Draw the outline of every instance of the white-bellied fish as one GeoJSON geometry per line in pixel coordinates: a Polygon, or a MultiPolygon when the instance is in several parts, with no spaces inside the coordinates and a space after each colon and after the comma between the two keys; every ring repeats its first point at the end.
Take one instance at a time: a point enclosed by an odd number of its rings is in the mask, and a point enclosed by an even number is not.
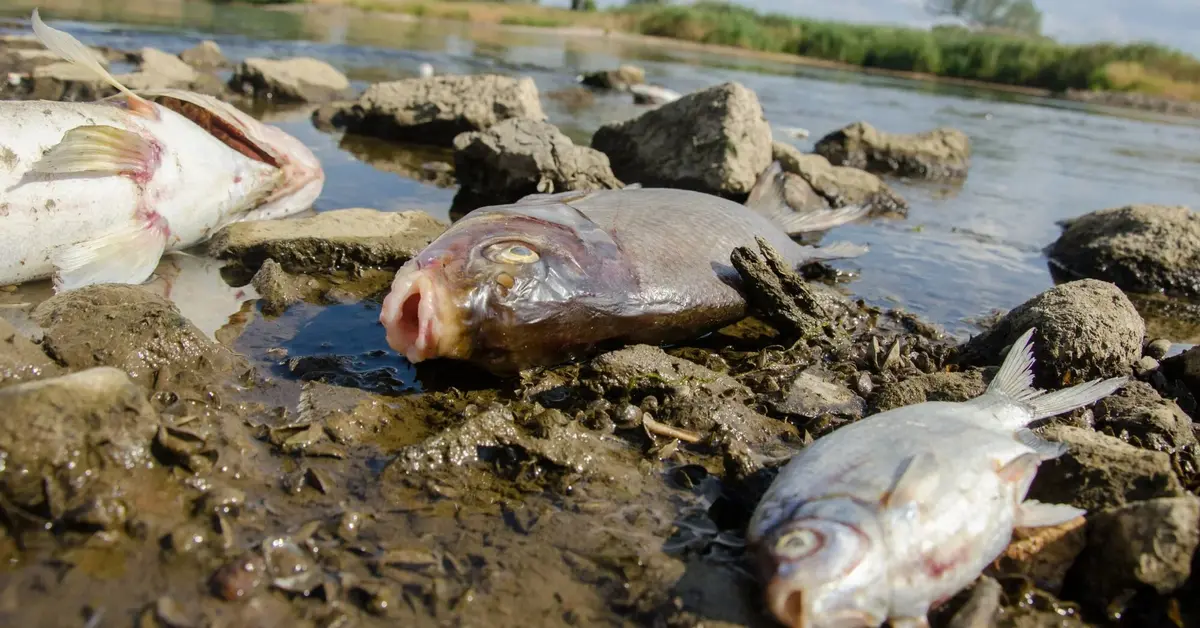
{"type": "Polygon", "coordinates": [[[438,357],[468,360],[497,373],[510,373],[527,367],[553,364],[584,356],[604,346],[625,343],[665,343],[693,337],[738,320],[747,313],[740,276],[730,261],[735,247],[756,246],[755,236],[762,236],[792,264],[860,255],[866,248],[842,243],[819,248],[799,244],[788,235],[829,229],[865,215],[869,208],[857,206],[796,212],[784,202],[782,172],[777,162],[761,175],[745,205],[716,196],[682,189],[627,187],[623,189],[531,195],[512,204],[479,208],[463,217],[399,270],[380,313],[390,347],[415,362],[438,357]]]}
{"type": "Polygon", "coordinates": [[[847,628],[880,626],[887,620],[894,626],[928,626],[927,612],[969,585],[1010,543],[1014,527],[1056,526],[1086,513],[1068,505],[1042,503],[1025,498],[1041,462],[1062,456],[1068,447],[1039,438],[1028,427],[1031,423],[1091,404],[1121,388],[1126,378],[1095,380],[1051,393],[1033,388],[1032,328],[1028,330],[1017,340],[984,395],[966,402],[926,402],[889,410],[842,427],[810,444],[783,467],[755,510],[747,530],[747,542],[761,558],[767,579],[766,600],[773,615],[783,624],[799,628],[847,628]]]}
{"type": "Polygon", "coordinates": [[[150,276],[164,252],[196,245],[227,224],[241,220],[280,217],[308,209],[324,187],[324,173],[318,160],[306,146],[276,127],[263,124],[215,98],[181,90],[130,91],[105,70],[83,44],[68,34],[45,25],[35,8],[32,18],[34,34],[49,50],[94,73],[120,91],[116,96],[96,102],[0,101],[0,285],[53,277],[57,291],[98,283],[141,283],[150,276]]]}

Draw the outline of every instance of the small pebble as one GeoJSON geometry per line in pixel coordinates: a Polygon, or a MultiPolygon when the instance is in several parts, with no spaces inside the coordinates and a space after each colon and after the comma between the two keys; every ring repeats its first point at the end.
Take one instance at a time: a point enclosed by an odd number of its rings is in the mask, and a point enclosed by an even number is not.
{"type": "Polygon", "coordinates": [[[1159,362],[1155,358],[1148,356],[1142,356],[1136,363],[1134,368],[1135,374],[1139,377],[1143,377],[1159,368],[1159,362]]]}
{"type": "Polygon", "coordinates": [[[1144,355],[1155,360],[1161,360],[1169,351],[1172,345],[1171,341],[1162,338],[1158,338],[1148,343],[1144,350],[1144,355]]]}

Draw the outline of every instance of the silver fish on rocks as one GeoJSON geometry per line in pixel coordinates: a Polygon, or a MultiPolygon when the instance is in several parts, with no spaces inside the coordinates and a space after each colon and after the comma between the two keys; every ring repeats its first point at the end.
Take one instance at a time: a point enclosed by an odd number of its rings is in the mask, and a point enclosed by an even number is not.
{"type": "Polygon", "coordinates": [[[786,625],[801,628],[876,627],[888,620],[892,626],[928,627],[928,612],[970,584],[1009,545],[1014,527],[1056,526],[1086,514],[1070,505],[1042,503],[1025,498],[1041,462],[1062,456],[1068,447],[1041,439],[1028,428],[1031,423],[1094,403],[1122,387],[1127,378],[1095,380],[1050,393],[1033,388],[1032,328],[1018,339],[984,394],[967,402],[926,402],[886,411],[845,426],[815,441],[783,467],[755,510],[747,530],[747,541],[762,561],[767,580],[766,601],[774,617],[786,625]]]}

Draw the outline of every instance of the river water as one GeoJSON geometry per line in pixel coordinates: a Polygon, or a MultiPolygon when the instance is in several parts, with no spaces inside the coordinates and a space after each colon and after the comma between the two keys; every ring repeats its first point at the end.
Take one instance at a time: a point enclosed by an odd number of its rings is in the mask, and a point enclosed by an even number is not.
{"type": "MultiPolygon", "coordinates": [[[[346,72],[359,90],[371,82],[414,76],[423,61],[444,73],[490,72],[534,77],[551,121],[584,145],[599,125],[637,115],[640,110],[623,95],[601,96],[588,108],[573,111],[545,94],[573,85],[577,73],[632,62],[645,67],[649,81],[683,92],[735,80],[756,91],[778,138],[808,150],[822,135],[860,119],[890,132],[916,132],[945,124],[962,129],[971,137],[973,154],[970,175],[960,186],[889,181],[912,205],[907,219],[877,218],[831,231],[825,239],[865,243],[872,249],[864,257],[836,264],[859,274],[846,287],[872,304],[915,311],[960,337],[973,332],[975,319],[1014,306],[1054,284],[1042,248],[1058,237],[1057,221],[1099,209],[1131,203],[1193,204],[1200,191],[1200,123],[984,89],[935,84],[722,55],[688,48],[443,21],[431,22],[341,10],[315,12],[234,7],[182,1],[108,0],[31,2],[7,1],[0,15],[21,19],[38,5],[46,18],[90,44],[135,49],[147,46],[177,53],[207,38],[217,41],[231,61],[250,56],[314,56],[346,72]],[[798,141],[783,129],[800,126],[812,134],[798,141]]],[[[315,211],[360,206],[388,210],[423,209],[445,219],[453,191],[397,173],[429,159],[450,156],[317,131],[306,110],[271,112],[271,120],[312,147],[323,162],[329,179],[315,211]]],[[[1165,327],[1177,342],[1197,342],[1193,327],[1165,327]]],[[[360,333],[376,333],[370,325],[355,324],[360,333]]],[[[355,344],[383,345],[382,336],[355,344]]],[[[365,321],[374,314],[358,309],[355,316],[365,321]]]]}

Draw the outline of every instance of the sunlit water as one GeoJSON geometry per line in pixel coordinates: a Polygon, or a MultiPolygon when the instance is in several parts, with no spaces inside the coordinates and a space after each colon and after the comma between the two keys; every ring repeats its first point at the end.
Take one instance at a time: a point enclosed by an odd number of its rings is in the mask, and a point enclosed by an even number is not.
{"type": "MultiPolygon", "coordinates": [[[[348,73],[358,90],[375,81],[415,76],[421,62],[431,63],[439,73],[498,73],[533,77],[551,121],[584,145],[601,124],[634,116],[641,110],[624,95],[599,96],[591,107],[572,112],[545,94],[574,85],[577,73],[631,62],[645,67],[650,81],[683,92],[735,80],[756,91],[778,138],[807,150],[826,133],[861,119],[890,132],[914,132],[944,125],[960,128],[971,137],[973,154],[969,177],[960,187],[889,181],[912,205],[907,219],[876,219],[836,229],[825,238],[869,244],[869,254],[837,265],[860,273],[848,289],[871,303],[920,313],[958,336],[972,332],[972,319],[1014,306],[1053,285],[1042,249],[1059,235],[1057,221],[1099,209],[1131,203],[1194,204],[1200,189],[1200,124],[988,90],[925,83],[717,55],[710,53],[586,37],[445,22],[424,22],[344,11],[309,13],[179,2],[89,0],[76,2],[6,2],[0,15],[25,19],[36,3],[46,18],[91,44],[134,49],[149,46],[175,53],[213,38],[232,61],[249,56],[314,56],[348,73]],[[794,140],[783,129],[800,126],[812,132],[806,140],[794,140]]],[[[387,160],[418,165],[423,160],[400,148],[345,139],[313,128],[306,110],[271,114],[271,120],[312,147],[324,164],[328,179],[316,211],[359,206],[386,210],[423,209],[445,220],[453,191],[398,174],[387,160]]],[[[338,332],[321,334],[320,346],[354,336],[349,353],[363,354],[385,346],[371,310],[357,307],[291,314],[307,329],[327,320],[338,332]]],[[[410,377],[407,364],[392,366],[402,378],[410,377]]]]}

